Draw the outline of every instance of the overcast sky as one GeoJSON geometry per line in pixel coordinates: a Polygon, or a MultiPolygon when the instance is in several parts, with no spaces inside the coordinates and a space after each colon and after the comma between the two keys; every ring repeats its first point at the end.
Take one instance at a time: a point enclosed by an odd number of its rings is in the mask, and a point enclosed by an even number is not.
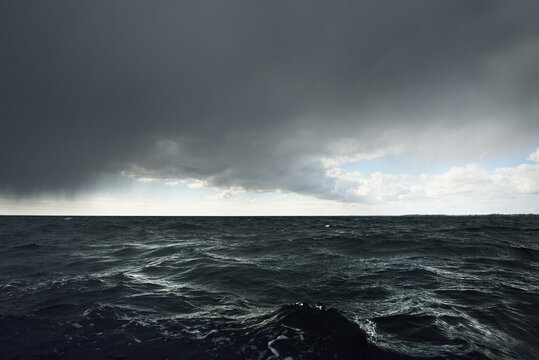
{"type": "Polygon", "coordinates": [[[275,214],[358,214],[539,212],[539,1],[431,1],[144,1],[1,1],[0,10],[0,214],[176,214],[180,215],[275,214]]]}

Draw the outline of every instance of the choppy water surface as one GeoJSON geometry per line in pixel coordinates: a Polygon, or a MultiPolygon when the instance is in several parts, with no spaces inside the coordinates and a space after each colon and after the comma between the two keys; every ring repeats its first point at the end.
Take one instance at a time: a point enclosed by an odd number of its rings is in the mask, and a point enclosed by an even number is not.
{"type": "Polygon", "coordinates": [[[225,359],[408,358],[535,359],[539,351],[539,216],[479,216],[457,217],[435,216],[377,217],[190,217],[0,217],[0,358],[150,358],[225,359]]]}

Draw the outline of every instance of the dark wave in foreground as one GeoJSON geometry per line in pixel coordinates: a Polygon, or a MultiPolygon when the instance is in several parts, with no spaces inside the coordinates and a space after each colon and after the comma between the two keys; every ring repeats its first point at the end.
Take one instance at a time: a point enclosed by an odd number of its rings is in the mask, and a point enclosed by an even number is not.
{"type": "MultiPolygon", "coordinates": [[[[285,306],[274,312],[239,323],[214,324],[220,329],[208,329],[205,333],[180,324],[171,327],[169,336],[162,336],[159,327],[154,328],[131,322],[114,319],[114,315],[104,310],[86,313],[83,320],[68,325],[49,320],[39,320],[22,317],[7,316],[0,320],[1,355],[6,358],[38,358],[55,359],[70,358],[83,359],[106,358],[123,359],[176,358],[255,359],[411,359],[411,357],[386,350],[368,342],[366,333],[355,323],[349,320],[335,309],[328,309],[319,303],[315,305],[299,303],[285,306]]],[[[63,314],[65,306],[56,306],[45,311],[63,314]]],[[[473,358],[477,358],[475,353],[469,353],[473,358]]]]}
{"type": "Polygon", "coordinates": [[[239,359],[534,359],[538,353],[539,305],[539,216],[408,216],[398,217],[208,218],[0,217],[2,244],[0,248],[0,358],[11,359],[239,359]]]}

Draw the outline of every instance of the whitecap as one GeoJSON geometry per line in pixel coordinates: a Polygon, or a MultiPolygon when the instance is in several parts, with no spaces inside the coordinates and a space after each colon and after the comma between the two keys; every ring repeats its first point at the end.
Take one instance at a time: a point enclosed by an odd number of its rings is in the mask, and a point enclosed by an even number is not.
{"type": "Polygon", "coordinates": [[[284,335],[279,335],[276,339],[270,340],[267,345],[270,350],[274,355],[277,358],[281,357],[280,356],[279,352],[272,346],[275,342],[280,340],[284,340],[288,339],[288,337],[284,335]]]}

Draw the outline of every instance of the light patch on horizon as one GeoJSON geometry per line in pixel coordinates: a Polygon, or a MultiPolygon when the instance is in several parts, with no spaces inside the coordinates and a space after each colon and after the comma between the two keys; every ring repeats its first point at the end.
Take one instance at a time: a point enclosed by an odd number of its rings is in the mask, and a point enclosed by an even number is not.
{"type": "MultiPolygon", "coordinates": [[[[496,198],[522,196],[539,193],[539,164],[529,164],[523,163],[515,167],[498,168],[491,173],[476,163],[470,163],[463,166],[454,166],[440,174],[421,173],[420,175],[406,174],[388,174],[378,171],[365,176],[357,171],[349,171],[333,165],[340,165],[346,162],[340,159],[322,161],[326,168],[326,176],[334,180],[333,187],[322,193],[310,195],[315,197],[345,202],[370,204],[383,202],[414,199],[435,198],[446,196],[460,196],[466,194],[471,197],[496,198]]],[[[192,189],[210,189],[214,191],[221,191],[218,197],[227,199],[238,194],[249,192],[249,190],[238,186],[230,187],[224,187],[212,186],[210,182],[195,179],[190,181],[187,186],[192,189]]],[[[538,149],[532,153],[526,159],[537,162],[538,149]]],[[[375,159],[381,156],[362,156],[363,160],[375,159]]]]}
{"type": "Polygon", "coordinates": [[[113,191],[117,197],[108,197],[103,194],[81,194],[75,197],[55,197],[47,196],[24,199],[6,198],[0,199],[0,212],[10,212],[14,214],[131,215],[376,215],[398,215],[414,213],[434,214],[501,213],[529,213],[536,212],[536,204],[539,199],[539,148],[526,159],[534,163],[523,163],[514,167],[499,168],[489,172],[478,164],[472,163],[462,166],[454,166],[440,174],[423,173],[418,175],[401,174],[394,175],[377,172],[366,175],[353,171],[347,171],[336,167],[328,170],[328,176],[336,179],[332,193],[325,198],[280,191],[252,192],[237,187],[229,188],[212,187],[197,179],[155,179],[144,181],[123,175],[124,179],[131,181],[131,188],[121,193],[113,191]]]}

